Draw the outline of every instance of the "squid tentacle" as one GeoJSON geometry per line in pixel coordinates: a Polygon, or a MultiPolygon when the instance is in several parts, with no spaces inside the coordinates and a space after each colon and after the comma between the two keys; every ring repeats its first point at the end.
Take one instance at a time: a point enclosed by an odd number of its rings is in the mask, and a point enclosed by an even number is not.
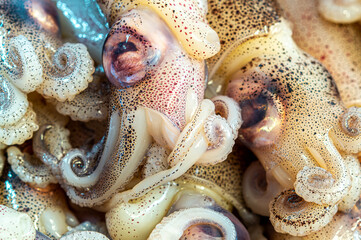
{"type": "Polygon", "coordinates": [[[13,84],[23,92],[31,92],[35,90],[43,81],[42,74],[43,76],[43,69],[38,57],[32,44],[25,36],[21,35],[10,39],[9,46],[9,61],[12,65],[8,72],[11,78],[13,84]]]}
{"type": "Polygon", "coordinates": [[[329,138],[327,137],[323,140],[323,145],[318,146],[314,149],[310,148],[311,153],[318,162],[320,163],[321,167],[311,167],[305,166],[302,170],[298,172],[295,183],[295,192],[307,201],[313,202],[319,204],[335,204],[341,200],[347,193],[351,185],[351,180],[344,160],[329,138]]]}
{"type": "Polygon", "coordinates": [[[271,202],[269,207],[270,209],[270,220],[274,227],[277,232],[293,234],[292,235],[296,236],[304,236],[316,231],[328,224],[337,211],[337,205],[319,205],[311,202],[307,202],[297,195],[294,190],[285,190],[271,202]]]}
{"type": "Polygon", "coordinates": [[[7,149],[8,158],[8,162],[10,163],[12,169],[20,179],[24,182],[29,183],[36,187],[43,188],[52,183],[56,184],[58,182],[46,165],[42,164],[39,160],[21,152],[19,148],[13,146],[7,149]]]}
{"type": "Polygon", "coordinates": [[[56,52],[52,55],[52,61],[45,59],[43,64],[49,71],[44,73],[44,81],[37,90],[41,94],[46,96],[55,98],[59,101],[72,100],[75,96],[77,94],[85,89],[92,80],[92,75],[95,70],[93,62],[86,48],[83,44],[77,44],[65,43],[62,47],[58,48],[56,52]]]}

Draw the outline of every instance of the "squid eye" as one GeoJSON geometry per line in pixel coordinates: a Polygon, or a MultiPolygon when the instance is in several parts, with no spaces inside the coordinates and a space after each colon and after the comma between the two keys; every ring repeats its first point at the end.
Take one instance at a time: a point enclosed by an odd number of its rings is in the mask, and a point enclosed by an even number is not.
{"type": "Polygon", "coordinates": [[[242,139],[249,145],[253,147],[262,147],[272,145],[276,140],[280,132],[281,123],[280,108],[277,103],[279,101],[267,90],[263,90],[259,95],[252,99],[242,101],[240,104],[243,123],[240,129],[240,134],[242,139]]]}
{"type": "Polygon", "coordinates": [[[103,52],[103,64],[105,72],[110,82],[117,87],[130,87],[144,79],[157,64],[161,61],[164,48],[157,43],[151,44],[144,36],[137,33],[137,31],[129,27],[115,26],[109,34],[105,42],[103,52]]]}
{"type": "Polygon", "coordinates": [[[271,84],[272,81],[263,72],[256,68],[256,69],[243,70],[235,74],[232,81],[228,85],[226,92],[227,95],[237,101],[240,105],[243,122],[239,131],[240,138],[248,145],[252,147],[264,147],[274,144],[280,133],[283,115],[283,107],[276,93],[277,89],[273,88],[271,84]]]}
{"type": "Polygon", "coordinates": [[[28,13],[31,18],[32,19],[40,26],[47,31],[54,34],[59,34],[60,32],[59,18],[57,12],[55,4],[49,0],[32,0],[27,3],[25,3],[25,8],[27,8],[28,13]]]}

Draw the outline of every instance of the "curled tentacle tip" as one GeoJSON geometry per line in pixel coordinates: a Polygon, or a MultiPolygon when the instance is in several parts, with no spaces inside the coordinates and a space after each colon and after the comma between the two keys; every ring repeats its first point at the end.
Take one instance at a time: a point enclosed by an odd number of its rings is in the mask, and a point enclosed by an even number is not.
{"type": "Polygon", "coordinates": [[[351,184],[349,175],[345,177],[344,182],[334,178],[332,174],[326,170],[322,168],[318,167],[303,167],[305,168],[298,172],[295,183],[294,184],[296,193],[301,196],[307,201],[312,202],[319,204],[335,204],[344,197],[347,193],[351,184]]]}
{"type": "Polygon", "coordinates": [[[36,120],[36,115],[31,106],[31,104],[26,110],[25,114],[24,114],[20,120],[12,124],[7,125],[3,126],[0,126],[0,143],[3,143],[7,145],[20,144],[24,143],[28,139],[32,138],[34,132],[38,130],[39,127],[36,120]]]}
{"type": "Polygon", "coordinates": [[[343,131],[350,136],[355,137],[360,135],[361,131],[361,108],[355,107],[351,107],[343,114],[340,120],[341,122],[341,126],[343,131]]]}
{"type": "Polygon", "coordinates": [[[215,113],[226,119],[232,129],[234,137],[234,140],[238,135],[238,131],[241,126],[242,122],[241,110],[236,101],[229,97],[220,95],[211,99],[213,102],[215,106],[215,113]]]}
{"type": "Polygon", "coordinates": [[[41,94],[48,97],[52,97],[62,102],[66,100],[72,100],[79,93],[87,88],[88,84],[93,80],[92,76],[95,70],[94,63],[88,52],[86,47],[82,44],[65,43],[62,47],[58,48],[54,55],[52,57],[52,64],[49,68],[49,72],[44,72],[44,81],[37,90],[41,94]]]}
{"type": "Polygon", "coordinates": [[[41,163],[38,159],[31,155],[25,152],[24,153],[18,148],[14,146],[7,149],[8,161],[12,169],[17,176],[24,182],[28,183],[32,186],[42,188],[44,188],[53,183],[57,183],[56,178],[52,175],[47,166],[41,163]]]}
{"type": "Polygon", "coordinates": [[[296,194],[294,190],[285,190],[271,202],[269,207],[270,209],[270,220],[272,224],[277,232],[286,233],[296,236],[305,236],[322,228],[330,222],[337,211],[337,205],[320,205],[306,201],[296,194]]]}

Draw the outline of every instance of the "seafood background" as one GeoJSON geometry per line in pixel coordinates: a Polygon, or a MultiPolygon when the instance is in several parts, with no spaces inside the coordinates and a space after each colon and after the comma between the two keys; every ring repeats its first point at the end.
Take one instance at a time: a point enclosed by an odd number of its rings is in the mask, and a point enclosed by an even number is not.
{"type": "Polygon", "coordinates": [[[225,239],[361,239],[361,53],[361,4],[359,0],[61,0],[0,0],[0,239],[225,239]]]}

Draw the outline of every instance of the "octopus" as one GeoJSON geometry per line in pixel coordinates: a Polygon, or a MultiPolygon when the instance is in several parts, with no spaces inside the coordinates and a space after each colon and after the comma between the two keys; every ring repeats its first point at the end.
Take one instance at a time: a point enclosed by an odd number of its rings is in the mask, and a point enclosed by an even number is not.
{"type": "MultiPolygon", "coordinates": [[[[249,1],[209,1],[208,21],[210,25],[219,33],[222,51],[209,60],[210,79],[206,96],[212,97],[218,94],[224,94],[234,99],[240,105],[243,122],[239,131],[239,137],[256,155],[268,175],[278,181],[277,191],[282,191],[273,199],[272,193],[268,198],[270,219],[276,231],[298,236],[304,236],[316,231],[327,225],[338,210],[346,212],[354,206],[360,195],[360,163],[356,157],[360,150],[360,108],[356,105],[347,105],[337,88],[339,84],[321,63],[300,49],[292,38],[292,31],[288,23],[281,15],[273,1],[260,1],[256,3],[249,1]]],[[[267,194],[267,189],[263,189],[263,194],[267,194]]],[[[262,212],[267,215],[267,208],[262,212]]]]}

